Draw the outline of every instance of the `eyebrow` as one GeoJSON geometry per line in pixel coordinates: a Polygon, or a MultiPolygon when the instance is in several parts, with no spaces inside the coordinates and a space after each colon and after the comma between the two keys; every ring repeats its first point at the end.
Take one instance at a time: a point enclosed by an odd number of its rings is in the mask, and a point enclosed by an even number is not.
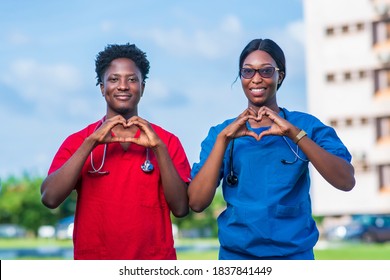
{"type": "MultiPolygon", "coordinates": [[[[269,66],[276,67],[278,66],[275,66],[270,63],[263,63],[265,64],[261,64],[260,67],[269,66]]],[[[245,66],[249,66],[253,67],[253,65],[248,63],[244,64],[243,63],[243,68],[245,66]]]]}
{"type": "Polygon", "coordinates": [[[118,77],[119,75],[119,77],[121,76],[130,77],[134,76],[137,77],[139,76],[135,73],[125,74],[123,75],[119,73],[113,73],[109,74],[109,76],[113,76],[118,77]]]}

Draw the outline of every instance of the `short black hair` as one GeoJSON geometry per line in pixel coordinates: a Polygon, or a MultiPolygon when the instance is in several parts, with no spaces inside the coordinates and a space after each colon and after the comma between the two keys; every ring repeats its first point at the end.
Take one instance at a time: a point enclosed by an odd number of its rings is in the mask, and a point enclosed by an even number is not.
{"type": "Polygon", "coordinates": [[[277,88],[278,90],[286,76],[286,61],[285,56],[283,51],[273,40],[269,39],[255,39],[250,41],[243,50],[240,56],[239,63],[239,73],[247,56],[254,51],[259,50],[267,52],[275,61],[280,71],[284,73],[283,80],[278,84],[277,88]]]}
{"type": "Polygon", "coordinates": [[[133,61],[139,69],[142,75],[143,83],[148,77],[149,70],[150,68],[150,64],[146,56],[146,53],[142,51],[134,44],[127,43],[119,45],[117,44],[110,44],[105,47],[105,49],[97,54],[95,62],[95,71],[97,75],[96,77],[97,81],[97,85],[101,84],[103,76],[112,61],[118,58],[127,58],[133,61]]]}

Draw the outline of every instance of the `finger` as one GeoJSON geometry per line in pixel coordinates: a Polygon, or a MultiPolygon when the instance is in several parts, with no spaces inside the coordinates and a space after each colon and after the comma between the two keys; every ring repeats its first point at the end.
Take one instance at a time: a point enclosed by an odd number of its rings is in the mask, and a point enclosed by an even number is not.
{"type": "Polygon", "coordinates": [[[263,106],[259,109],[258,114],[258,116],[269,116],[272,111],[272,110],[267,107],[267,106],[263,106]]]}
{"type": "Polygon", "coordinates": [[[105,130],[110,130],[114,128],[114,127],[118,125],[123,125],[121,126],[126,127],[126,120],[121,116],[116,116],[114,117],[109,119],[104,122],[102,126],[105,130]]]}
{"type": "Polygon", "coordinates": [[[265,136],[272,135],[272,133],[270,133],[270,130],[266,130],[262,132],[258,135],[258,140],[260,140],[265,136]]]}
{"type": "Polygon", "coordinates": [[[145,139],[138,138],[132,137],[127,137],[123,140],[126,142],[132,143],[142,146],[146,147],[150,147],[150,144],[149,146],[148,141],[145,141],[145,139]]]}
{"type": "Polygon", "coordinates": [[[107,118],[105,122],[110,123],[114,123],[116,124],[126,122],[126,120],[123,116],[119,115],[117,115],[115,116],[108,119],[107,118]]]}
{"type": "Polygon", "coordinates": [[[265,136],[272,135],[279,135],[279,136],[283,135],[282,130],[276,125],[272,125],[270,128],[260,133],[259,137],[260,139],[265,136]]]}
{"type": "Polygon", "coordinates": [[[144,120],[134,120],[130,122],[137,126],[143,134],[148,140],[149,141],[154,143],[158,137],[154,130],[150,124],[150,123],[144,120]]]}
{"type": "Polygon", "coordinates": [[[150,124],[150,123],[142,119],[132,119],[128,121],[128,124],[129,126],[134,125],[138,127],[139,129],[147,134],[152,133],[150,132],[154,130],[152,128],[150,124]]]}
{"type": "Polygon", "coordinates": [[[266,107],[265,107],[260,110],[259,111],[259,115],[261,115],[261,119],[263,117],[265,117],[269,119],[273,122],[279,125],[283,122],[284,119],[280,117],[280,115],[276,112],[266,107]]]}
{"type": "Polygon", "coordinates": [[[248,107],[247,109],[250,115],[252,115],[256,117],[258,114],[258,112],[252,107],[248,107]]]}
{"type": "Polygon", "coordinates": [[[149,122],[142,118],[138,116],[134,116],[127,120],[128,123],[141,123],[145,125],[150,123],[149,122]]]}

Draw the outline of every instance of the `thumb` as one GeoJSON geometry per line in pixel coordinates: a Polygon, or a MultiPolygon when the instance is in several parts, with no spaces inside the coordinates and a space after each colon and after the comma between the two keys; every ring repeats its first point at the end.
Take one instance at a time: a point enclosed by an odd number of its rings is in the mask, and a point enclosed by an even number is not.
{"type": "Polygon", "coordinates": [[[260,139],[263,138],[265,136],[272,135],[272,132],[270,130],[266,130],[262,132],[258,135],[258,140],[262,140],[260,139]]]}

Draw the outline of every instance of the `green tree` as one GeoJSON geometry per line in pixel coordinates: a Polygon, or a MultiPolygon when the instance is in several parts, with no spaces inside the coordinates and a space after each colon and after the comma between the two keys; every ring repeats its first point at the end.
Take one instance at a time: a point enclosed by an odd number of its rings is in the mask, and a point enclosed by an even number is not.
{"type": "Polygon", "coordinates": [[[221,212],[225,209],[226,205],[220,188],[218,188],[216,192],[215,196],[211,205],[202,212],[198,213],[191,211],[186,217],[182,218],[177,218],[172,215],[172,222],[178,226],[179,230],[191,230],[196,229],[200,235],[202,237],[210,235],[213,237],[217,237],[218,228],[216,219],[221,212]]]}
{"type": "Polygon", "coordinates": [[[42,225],[54,225],[59,219],[73,214],[75,209],[75,194],[72,194],[59,208],[52,210],[48,209],[41,203],[40,188],[43,178],[39,177],[32,177],[28,174],[25,174],[19,178],[12,176],[2,182],[2,188],[0,194],[0,223],[8,223],[21,225],[32,233],[36,234],[38,228],[42,225]]]}
{"type": "MultiPolygon", "coordinates": [[[[2,182],[2,189],[0,189],[0,224],[8,223],[21,225],[32,233],[36,234],[39,227],[43,225],[54,225],[62,218],[74,215],[76,204],[77,195],[75,191],[56,209],[49,209],[43,205],[41,201],[40,188],[43,178],[25,174],[20,177],[11,176],[2,182]]],[[[215,196],[211,205],[201,213],[190,212],[188,216],[181,218],[172,217],[172,221],[177,225],[180,230],[197,230],[201,236],[217,236],[217,225],[216,218],[225,207],[225,202],[220,188],[218,188],[215,196]]]]}

